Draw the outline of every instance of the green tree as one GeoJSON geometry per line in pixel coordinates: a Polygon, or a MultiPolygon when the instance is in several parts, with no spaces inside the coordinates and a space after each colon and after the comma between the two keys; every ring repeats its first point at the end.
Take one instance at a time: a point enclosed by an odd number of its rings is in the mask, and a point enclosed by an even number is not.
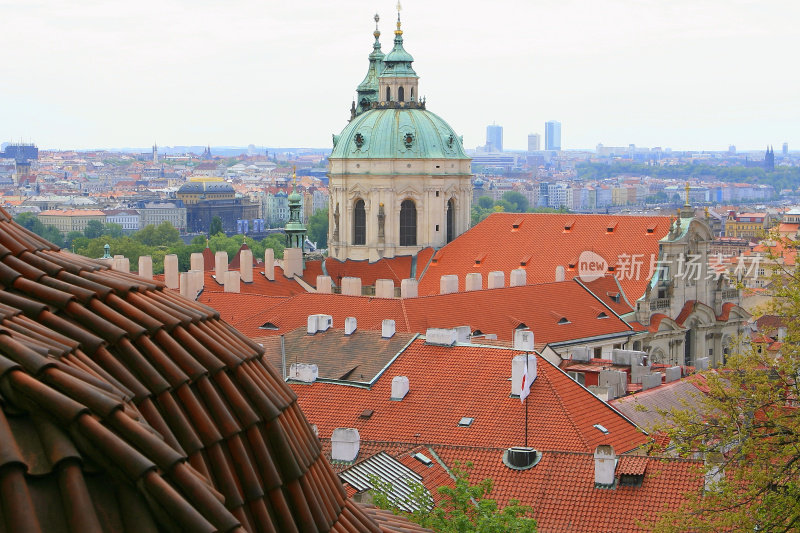
{"type": "Polygon", "coordinates": [[[158,226],[152,225],[148,225],[132,235],[132,238],[147,246],[168,246],[177,244],[181,242],[179,232],[169,222],[165,221],[158,226]]]}
{"type": "Polygon", "coordinates": [[[97,220],[89,220],[84,230],[84,235],[90,239],[94,239],[100,237],[104,235],[104,225],[101,221],[97,220]]]}
{"type": "Polygon", "coordinates": [[[328,209],[318,211],[309,218],[307,226],[309,240],[316,242],[318,248],[327,248],[327,238],[329,226],[329,213],[328,209]]]}
{"type": "Polygon", "coordinates": [[[502,195],[502,200],[510,204],[511,208],[509,209],[505,209],[506,212],[510,212],[521,213],[526,211],[529,203],[526,197],[518,191],[507,191],[502,195]]]}
{"type": "Polygon", "coordinates": [[[220,233],[224,233],[223,228],[222,219],[218,216],[214,216],[212,219],[209,230],[209,236],[212,237],[220,233]]]}
{"type": "Polygon", "coordinates": [[[400,503],[392,499],[392,485],[374,476],[370,477],[374,501],[377,506],[399,515],[405,516],[412,521],[440,533],[498,533],[507,532],[532,533],[537,530],[536,522],[532,517],[532,509],[528,506],[522,506],[514,499],[501,509],[495,500],[488,497],[492,490],[493,483],[491,479],[486,479],[475,485],[469,483],[469,474],[473,464],[467,463],[463,468],[457,462],[451,471],[454,477],[454,487],[442,486],[437,489],[442,499],[435,506],[431,495],[420,483],[412,483],[412,494],[400,503]],[[406,512],[398,506],[402,502],[416,511],[406,512]]]}
{"type": "Polygon", "coordinates": [[[477,203],[478,206],[483,209],[491,209],[494,205],[494,201],[491,197],[487,196],[482,196],[478,198],[477,203]]]}
{"type": "Polygon", "coordinates": [[[705,374],[708,392],[698,396],[699,408],[691,411],[673,411],[666,431],[679,453],[688,457],[702,457],[707,460],[703,471],[714,483],[705,490],[691,494],[684,507],[678,511],[663,515],[655,529],[662,532],[763,531],[787,532],[800,530],[800,410],[796,407],[800,392],[800,319],[800,273],[795,270],[776,270],[771,281],[771,301],[764,311],[783,318],[787,329],[779,357],[744,343],[722,368],[705,374]]]}

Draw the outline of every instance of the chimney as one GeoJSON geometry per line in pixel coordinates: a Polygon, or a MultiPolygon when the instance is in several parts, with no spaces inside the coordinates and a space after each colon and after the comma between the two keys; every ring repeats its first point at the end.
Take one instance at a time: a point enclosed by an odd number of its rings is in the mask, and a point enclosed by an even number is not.
{"type": "Polygon", "coordinates": [[[314,383],[318,376],[318,365],[314,364],[300,363],[293,363],[290,367],[289,378],[305,383],[314,383]]]}
{"type": "Polygon", "coordinates": [[[149,280],[153,280],[153,269],[152,256],[140,256],[138,261],[139,261],[138,275],[143,278],[149,280]]]}
{"type": "Polygon", "coordinates": [[[375,298],[394,298],[394,284],[393,280],[389,279],[378,279],[375,283],[375,298]]]}
{"type": "Polygon", "coordinates": [[[353,277],[343,277],[341,280],[341,294],[351,296],[362,296],[361,278],[353,277]]]}
{"type": "Polygon", "coordinates": [[[665,369],[665,380],[667,383],[681,379],[681,370],[680,366],[674,366],[665,369]]]}
{"type": "Polygon", "coordinates": [[[563,266],[562,265],[558,265],[555,270],[555,280],[556,282],[560,282],[565,280],[565,270],[563,266]]]}
{"type": "Polygon", "coordinates": [[[354,317],[347,317],[345,320],[345,335],[352,335],[356,331],[357,327],[357,319],[354,317]]]}
{"type": "Polygon", "coordinates": [[[612,486],[615,480],[616,456],[612,446],[608,445],[599,445],[594,452],[595,476],[595,487],[602,486],[612,486]]]}
{"type": "Polygon", "coordinates": [[[317,293],[326,294],[332,294],[332,289],[331,280],[330,276],[318,275],[316,282],[316,287],[317,293]]]}
{"type": "Polygon", "coordinates": [[[470,343],[471,339],[471,328],[468,326],[460,326],[453,328],[456,332],[456,336],[457,342],[462,343],[470,343]]]}
{"type": "Polygon", "coordinates": [[[179,284],[180,288],[179,289],[182,296],[186,298],[190,298],[190,276],[188,272],[183,272],[179,274],[179,284]]]}
{"type": "Polygon", "coordinates": [[[409,391],[409,380],[407,376],[397,376],[393,378],[392,382],[391,401],[401,401],[406,395],[409,391]]]}
{"type": "Polygon", "coordinates": [[[318,319],[319,315],[315,314],[313,315],[308,315],[307,320],[307,334],[311,335],[315,334],[318,330],[318,319]]]}
{"type": "Polygon", "coordinates": [[[527,271],[522,268],[517,268],[510,272],[510,287],[525,286],[527,278],[526,279],[527,271]]]}
{"type": "Polygon", "coordinates": [[[457,333],[455,329],[431,328],[426,329],[426,344],[446,346],[451,346],[455,344],[457,340],[457,333]]]}
{"type": "Polygon", "coordinates": [[[118,271],[122,272],[129,273],[130,269],[130,260],[122,255],[115,255],[112,261],[112,269],[118,271]]]}
{"type": "Polygon", "coordinates": [[[447,294],[454,293],[458,291],[458,275],[443,275],[440,279],[440,294],[447,294]]]}
{"type": "Polygon", "coordinates": [[[358,430],[354,428],[335,428],[331,438],[331,459],[334,461],[353,462],[358,455],[360,446],[360,438],[358,430]]]}
{"type": "Polygon", "coordinates": [[[534,335],[532,331],[525,329],[518,329],[514,331],[513,349],[531,352],[534,350],[534,335]]]}
{"type": "Polygon", "coordinates": [[[253,283],[253,255],[252,250],[248,249],[240,250],[240,274],[243,282],[248,283],[253,283]]]}
{"type": "Polygon", "coordinates": [[[709,492],[718,490],[718,485],[724,478],[724,456],[718,452],[706,452],[704,455],[704,464],[705,468],[704,481],[704,492],[709,492]]]}
{"type": "Polygon", "coordinates": [[[164,261],[165,283],[168,288],[173,289],[179,289],[178,257],[174,254],[169,254],[164,256],[164,261]]]}
{"type": "Polygon", "coordinates": [[[224,292],[233,293],[240,293],[240,275],[238,271],[226,271],[225,274],[224,292]]]}
{"type": "MultiPolygon", "coordinates": [[[[526,354],[515,355],[512,361],[511,395],[520,396],[522,379],[526,363],[526,354]]],[[[537,361],[536,356],[528,353],[527,370],[528,379],[533,386],[537,377],[537,361]]]]}
{"type": "Polygon", "coordinates": [[[320,333],[326,331],[332,327],[333,323],[331,315],[320,314],[316,316],[318,316],[317,329],[320,333]]]}
{"type": "Polygon", "coordinates": [[[395,321],[390,319],[384,319],[382,322],[382,338],[387,339],[393,337],[395,333],[395,321]]]}
{"type": "Polygon", "coordinates": [[[190,257],[190,270],[197,270],[204,271],[204,261],[202,253],[192,253],[190,257]]]}
{"type": "Polygon", "coordinates": [[[471,273],[468,273],[465,278],[465,291],[473,291],[482,289],[482,274],[475,272],[471,273]]]}
{"type": "Polygon", "coordinates": [[[415,279],[403,279],[401,282],[401,298],[414,298],[418,297],[418,281],[415,279]]]}
{"type": "Polygon", "coordinates": [[[201,270],[190,270],[188,273],[189,279],[190,291],[188,297],[193,300],[195,300],[204,287],[204,272],[201,270]]]}
{"type": "Polygon", "coordinates": [[[303,253],[301,248],[285,248],[284,251],[283,265],[284,275],[287,277],[301,276],[303,272],[303,253]]]}
{"type": "Polygon", "coordinates": [[[505,285],[505,277],[504,272],[500,271],[491,271],[488,276],[488,288],[490,289],[503,288],[505,285]]]}
{"type": "Polygon", "coordinates": [[[228,257],[227,252],[223,251],[218,251],[215,255],[215,277],[217,282],[224,285],[225,283],[225,272],[227,272],[228,262],[228,257]]]}
{"type": "Polygon", "coordinates": [[[275,281],[274,266],[274,250],[270,248],[266,248],[264,254],[264,274],[267,279],[271,281],[275,281]]]}

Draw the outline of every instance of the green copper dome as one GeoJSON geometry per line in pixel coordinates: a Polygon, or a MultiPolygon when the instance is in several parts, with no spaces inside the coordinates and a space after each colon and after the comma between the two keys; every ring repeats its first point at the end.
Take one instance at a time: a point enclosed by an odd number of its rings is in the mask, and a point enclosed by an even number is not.
{"type": "Polygon", "coordinates": [[[344,129],[340,135],[334,135],[334,147],[329,159],[346,158],[356,158],[371,159],[381,158],[432,159],[469,159],[463,148],[463,141],[444,120],[432,112],[418,108],[393,107],[385,109],[372,109],[355,117],[344,129]]]}

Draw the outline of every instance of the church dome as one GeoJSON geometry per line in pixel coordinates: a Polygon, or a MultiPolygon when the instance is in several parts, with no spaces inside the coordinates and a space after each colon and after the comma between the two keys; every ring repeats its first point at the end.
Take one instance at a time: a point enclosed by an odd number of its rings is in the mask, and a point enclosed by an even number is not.
{"type": "Polygon", "coordinates": [[[463,141],[444,120],[426,109],[393,107],[385,109],[373,109],[355,117],[338,136],[334,135],[334,146],[330,159],[344,158],[355,159],[469,159],[463,148],[463,141]]]}

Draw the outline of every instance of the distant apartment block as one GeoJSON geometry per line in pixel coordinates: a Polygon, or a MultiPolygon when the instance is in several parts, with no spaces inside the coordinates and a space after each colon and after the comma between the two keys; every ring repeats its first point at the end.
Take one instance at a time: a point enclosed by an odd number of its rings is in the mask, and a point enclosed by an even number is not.
{"type": "Polygon", "coordinates": [[[172,202],[147,202],[143,208],[138,209],[140,217],[139,228],[143,228],[149,225],[153,225],[157,226],[164,222],[168,222],[181,233],[185,233],[187,229],[187,211],[185,207],[180,207],[172,202]]]}
{"type": "Polygon", "coordinates": [[[486,146],[489,151],[499,152],[503,152],[503,130],[502,126],[496,125],[488,125],[486,131],[486,146]]]}
{"type": "Polygon", "coordinates": [[[105,223],[112,223],[120,225],[125,233],[131,233],[140,229],[140,215],[138,211],[131,209],[112,209],[108,210],[104,210],[106,217],[105,223]]]}
{"type": "Polygon", "coordinates": [[[73,231],[83,232],[90,221],[95,220],[102,223],[106,222],[106,216],[104,212],[100,210],[48,210],[40,212],[37,216],[40,222],[45,225],[56,227],[63,235],[73,231]]]}

